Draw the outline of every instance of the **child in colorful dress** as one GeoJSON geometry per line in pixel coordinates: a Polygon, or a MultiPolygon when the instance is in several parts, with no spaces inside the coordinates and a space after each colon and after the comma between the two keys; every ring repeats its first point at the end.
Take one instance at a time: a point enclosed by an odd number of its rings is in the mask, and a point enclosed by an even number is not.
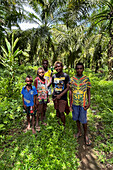
{"type": "Polygon", "coordinates": [[[44,118],[44,113],[45,115],[48,99],[48,94],[47,85],[47,81],[44,77],[44,70],[41,66],[39,69],[38,67],[37,73],[37,77],[35,78],[34,85],[36,87],[38,95],[37,93],[37,103],[36,101],[37,109],[36,124],[36,130],[39,131],[40,131],[39,121],[39,117],[41,114],[41,121],[43,125],[45,125],[47,124],[43,122],[44,118]]]}
{"type": "Polygon", "coordinates": [[[76,137],[78,138],[82,135],[81,132],[81,128],[80,123],[84,124],[83,125],[84,132],[84,136],[85,144],[87,145],[91,145],[91,141],[90,141],[88,136],[87,133],[87,110],[90,106],[90,101],[91,95],[90,91],[91,85],[90,81],[88,77],[83,75],[84,67],[83,63],[77,63],[76,66],[76,75],[71,78],[70,85],[70,89],[71,89],[69,94],[70,98],[70,109],[72,110],[73,120],[75,120],[77,124],[77,128],[78,132],[77,131],[76,137]]]}
{"type": "Polygon", "coordinates": [[[23,106],[25,110],[25,111],[27,114],[27,119],[28,125],[26,130],[27,130],[31,129],[30,126],[30,115],[32,116],[32,132],[35,133],[37,132],[34,130],[35,116],[35,107],[36,101],[37,91],[35,87],[33,86],[32,85],[33,80],[31,76],[28,75],[25,80],[26,84],[27,82],[26,86],[23,87],[21,92],[22,96],[23,106]]]}

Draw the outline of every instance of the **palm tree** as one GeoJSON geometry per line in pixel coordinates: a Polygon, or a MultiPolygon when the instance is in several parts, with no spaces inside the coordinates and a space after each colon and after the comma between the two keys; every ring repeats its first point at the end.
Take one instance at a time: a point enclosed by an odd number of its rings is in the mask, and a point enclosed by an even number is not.
{"type": "Polygon", "coordinates": [[[28,14],[31,18],[32,22],[34,22],[37,24],[37,28],[33,28],[32,30],[32,34],[30,35],[29,36],[30,50],[29,54],[30,56],[29,60],[32,64],[33,62],[33,56],[35,60],[37,57],[38,64],[40,64],[41,60],[46,57],[47,58],[53,57],[50,55],[55,55],[55,51],[53,39],[52,30],[54,26],[54,25],[57,21],[57,7],[60,5],[64,5],[62,4],[67,3],[63,0],[56,0],[52,1],[50,0],[40,1],[42,0],[36,1],[28,0],[29,4],[30,7],[34,10],[35,14],[32,13],[28,14]],[[38,58],[37,56],[38,54],[38,58]]]}
{"type": "Polygon", "coordinates": [[[7,35],[8,32],[11,32],[12,26],[17,26],[19,29],[19,21],[20,23],[22,19],[26,17],[25,16],[22,11],[23,10],[23,6],[22,6],[24,2],[25,1],[19,0],[14,1],[16,0],[9,1],[7,0],[3,1],[5,0],[1,0],[0,3],[0,44],[1,46],[4,42],[4,39],[7,35]]]}
{"type": "Polygon", "coordinates": [[[101,1],[101,6],[99,6],[99,13],[93,16],[92,19],[96,22],[92,25],[97,25],[101,23],[102,29],[101,27],[102,32],[105,31],[103,32],[107,32],[110,38],[108,45],[108,65],[109,75],[109,79],[112,79],[113,77],[113,69],[112,71],[113,65],[113,0],[107,1],[109,0],[103,0],[105,1],[101,1]]]}

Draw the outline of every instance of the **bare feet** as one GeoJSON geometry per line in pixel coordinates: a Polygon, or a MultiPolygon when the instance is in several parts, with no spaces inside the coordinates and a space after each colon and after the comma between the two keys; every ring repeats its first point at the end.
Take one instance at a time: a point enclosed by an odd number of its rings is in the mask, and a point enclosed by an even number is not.
{"type": "Polygon", "coordinates": [[[26,129],[29,130],[31,130],[30,125],[28,125],[26,129]]]}
{"type": "Polygon", "coordinates": [[[36,134],[36,132],[33,128],[32,130],[33,134],[36,134]]]}
{"type": "Polygon", "coordinates": [[[86,145],[89,146],[91,145],[91,141],[88,136],[85,136],[84,139],[86,145]]]}
{"type": "Polygon", "coordinates": [[[81,131],[80,133],[79,131],[75,136],[77,139],[81,137],[82,135],[81,131]]]}
{"type": "Polygon", "coordinates": [[[41,123],[45,126],[47,126],[47,123],[43,122],[41,123]]]}
{"type": "Polygon", "coordinates": [[[36,131],[40,132],[40,126],[36,126],[36,131]]]}

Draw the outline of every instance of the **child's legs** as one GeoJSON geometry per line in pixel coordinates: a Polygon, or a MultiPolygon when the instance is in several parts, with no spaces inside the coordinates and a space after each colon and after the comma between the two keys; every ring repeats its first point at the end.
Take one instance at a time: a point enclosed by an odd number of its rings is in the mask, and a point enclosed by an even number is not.
{"type": "Polygon", "coordinates": [[[35,115],[33,113],[32,118],[32,131],[34,135],[36,132],[34,128],[35,120],[35,115]]]}
{"type": "Polygon", "coordinates": [[[66,107],[67,101],[63,100],[59,100],[59,104],[58,105],[60,114],[61,122],[62,120],[64,127],[65,125],[65,114],[64,114],[66,107]]]}
{"type": "Polygon", "coordinates": [[[58,104],[58,100],[55,100],[54,103],[54,107],[56,111],[56,114],[57,118],[60,118],[60,114],[58,104]]]}
{"type": "Polygon", "coordinates": [[[64,127],[65,125],[65,116],[64,112],[61,112],[60,115],[61,120],[63,124],[64,127]]]}
{"type": "Polygon", "coordinates": [[[26,107],[27,119],[28,126],[27,127],[29,130],[30,126],[30,107],[26,107]]]}
{"type": "Polygon", "coordinates": [[[36,116],[36,126],[38,126],[39,122],[39,113],[37,111],[36,116]]]}
{"type": "Polygon", "coordinates": [[[84,133],[84,137],[88,136],[87,135],[87,123],[86,123],[84,124],[83,125],[84,133]]]}
{"type": "Polygon", "coordinates": [[[32,115],[32,129],[34,129],[35,119],[35,115],[32,115]]]}
{"type": "Polygon", "coordinates": [[[44,103],[43,110],[43,117],[45,118],[46,111],[47,107],[47,103],[44,103]]]}
{"type": "Polygon", "coordinates": [[[78,136],[81,134],[81,130],[80,121],[78,119],[76,122],[77,126],[78,136]]]}
{"type": "Polygon", "coordinates": [[[41,105],[42,104],[38,103],[37,107],[36,120],[36,128],[39,124],[39,118],[41,111],[40,113],[41,109],[40,111],[41,107],[41,105]]]}
{"type": "Polygon", "coordinates": [[[28,128],[30,128],[30,114],[27,114],[27,116],[28,128]]]}
{"type": "Polygon", "coordinates": [[[44,103],[39,103],[37,109],[37,115],[39,120],[39,116],[41,113],[41,121],[43,121],[43,117],[44,109],[44,103]]]}
{"type": "Polygon", "coordinates": [[[79,119],[80,121],[83,125],[84,132],[84,136],[88,135],[87,134],[87,110],[83,110],[85,109],[82,107],[80,107],[80,114],[79,119]]]}

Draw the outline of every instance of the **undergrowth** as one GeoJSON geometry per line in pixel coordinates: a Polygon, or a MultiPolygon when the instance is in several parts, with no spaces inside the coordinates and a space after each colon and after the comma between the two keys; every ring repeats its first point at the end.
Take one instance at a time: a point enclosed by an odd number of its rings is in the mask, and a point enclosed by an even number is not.
{"type": "MultiPolygon", "coordinates": [[[[9,85],[7,79],[8,73],[0,70],[1,75],[0,94],[0,130],[1,134],[0,137],[1,141],[0,158],[0,169],[11,169],[15,170],[19,169],[42,170],[46,169],[50,170],[57,169],[55,170],[68,169],[77,169],[79,166],[79,159],[77,158],[78,146],[76,139],[73,138],[73,134],[76,133],[76,127],[75,123],[72,119],[72,114],[66,115],[66,126],[65,131],[63,126],[58,126],[56,119],[54,107],[52,102],[49,103],[46,115],[47,127],[41,125],[41,132],[33,135],[31,130],[24,134],[23,130],[26,126],[25,122],[26,118],[22,110],[22,101],[20,93],[22,88],[25,83],[25,78],[27,74],[32,75],[34,79],[36,76],[36,68],[29,66],[24,67],[22,66],[17,71],[16,69],[13,90],[11,93],[7,93],[10,91],[9,85]]],[[[91,92],[91,106],[88,112],[88,124],[92,138],[93,144],[100,162],[108,166],[113,164],[113,120],[113,102],[112,98],[113,94],[113,81],[106,81],[105,77],[101,74],[94,74],[90,69],[83,73],[89,77],[92,85],[91,92]]],[[[74,75],[74,71],[73,69],[69,71],[70,77],[74,75]]]]}

